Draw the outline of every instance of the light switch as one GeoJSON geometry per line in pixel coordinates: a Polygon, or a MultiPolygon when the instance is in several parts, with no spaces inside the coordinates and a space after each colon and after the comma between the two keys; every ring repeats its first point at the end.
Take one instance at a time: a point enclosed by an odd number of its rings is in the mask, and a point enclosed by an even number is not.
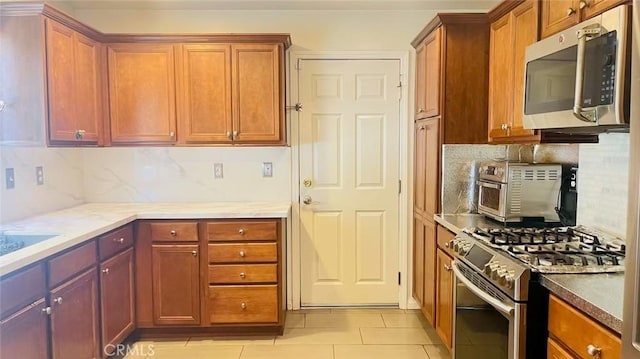
{"type": "Polygon", "coordinates": [[[216,179],[222,179],[223,177],[223,164],[221,163],[214,163],[214,168],[213,172],[215,180],[216,179]]]}
{"type": "Polygon", "coordinates": [[[263,162],[262,173],[263,177],[272,177],[273,175],[273,167],[272,162],[263,162]]]}
{"type": "Polygon", "coordinates": [[[36,184],[39,185],[43,185],[44,183],[44,177],[43,166],[37,166],[36,169],[36,184]]]}

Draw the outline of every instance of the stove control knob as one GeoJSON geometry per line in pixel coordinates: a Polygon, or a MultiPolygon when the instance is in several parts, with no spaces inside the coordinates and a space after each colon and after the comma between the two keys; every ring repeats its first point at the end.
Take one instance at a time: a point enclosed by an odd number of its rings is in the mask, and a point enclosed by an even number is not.
{"type": "Polygon", "coordinates": [[[452,247],[455,252],[458,252],[460,247],[460,244],[461,240],[456,240],[458,239],[454,240],[453,239],[452,247]]]}
{"type": "Polygon", "coordinates": [[[492,270],[491,265],[492,267],[492,263],[490,262],[486,264],[485,263],[484,269],[484,273],[488,275],[490,275],[492,270]]]}
{"type": "Polygon", "coordinates": [[[515,282],[514,280],[514,276],[510,274],[508,274],[505,279],[506,283],[506,287],[509,289],[513,289],[514,287],[515,282]]]}
{"type": "Polygon", "coordinates": [[[491,276],[493,280],[499,280],[499,279],[507,274],[506,266],[499,266],[499,265],[492,271],[491,276]]]}

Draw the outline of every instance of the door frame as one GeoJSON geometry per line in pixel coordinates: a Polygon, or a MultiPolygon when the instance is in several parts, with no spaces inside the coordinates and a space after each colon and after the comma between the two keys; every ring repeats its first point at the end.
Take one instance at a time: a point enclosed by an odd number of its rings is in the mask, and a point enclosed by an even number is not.
{"type": "MultiPolygon", "coordinates": [[[[297,103],[299,91],[299,82],[298,63],[302,60],[398,60],[400,64],[400,79],[402,84],[399,108],[399,177],[402,183],[402,190],[399,196],[398,209],[398,257],[398,267],[402,278],[400,286],[398,299],[400,309],[406,309],[409,305],[410,295],[411,272],[409,256],[409,245],[410,237],[408,211],[409,192],[412,187],[408,164],[411,156],[409,148],[409,132],[414,130],[409,124],[409,88],[411,84],[411,79],[409,75],[409,51],[290,51],[287,72],[289,83],[287,97],[288,109],[297,103]]],[[[299,199],[300,193],[299,154],[299,125],[300,113],[290,109],[287,113],[289,117],[289,135],[291,150],[291,218],[289,231],[290,235],[287,250],[287,310],[301,310],[301,273],[300,210],[299,199]]]]}

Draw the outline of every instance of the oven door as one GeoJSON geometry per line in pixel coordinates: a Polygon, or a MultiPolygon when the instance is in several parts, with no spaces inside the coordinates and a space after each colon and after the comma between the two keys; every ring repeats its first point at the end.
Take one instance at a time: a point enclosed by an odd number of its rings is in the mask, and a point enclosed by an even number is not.
{"type": "Polygon", "coordinates": [[[479,180],[478,183],[479,188],[478,207],[479,212],[493,217],[500,220],[506,219],[506,194],[507,184],[479,180]]]}
{"type": "Polygon", "coordinates": [[[456,260],[452,265],[455,276],[454,301],[453,359],[524,359],[526,354],[526,304],[514,302],[482,277],[481,275],[460,261],[456,260]]]}

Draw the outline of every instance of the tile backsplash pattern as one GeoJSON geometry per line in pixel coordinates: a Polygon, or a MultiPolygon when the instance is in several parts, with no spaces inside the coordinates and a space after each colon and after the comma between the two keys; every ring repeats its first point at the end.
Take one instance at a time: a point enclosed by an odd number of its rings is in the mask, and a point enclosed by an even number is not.
{"type": "Polygon", "coordinates": [[[630,147],[629,134],[601,134],[599,144],[580,144],[578,182],[578,204],[577,223],[611,233],[622,238],[626,237],[628,193],[628,185],[629,155],[630,147]]]}

